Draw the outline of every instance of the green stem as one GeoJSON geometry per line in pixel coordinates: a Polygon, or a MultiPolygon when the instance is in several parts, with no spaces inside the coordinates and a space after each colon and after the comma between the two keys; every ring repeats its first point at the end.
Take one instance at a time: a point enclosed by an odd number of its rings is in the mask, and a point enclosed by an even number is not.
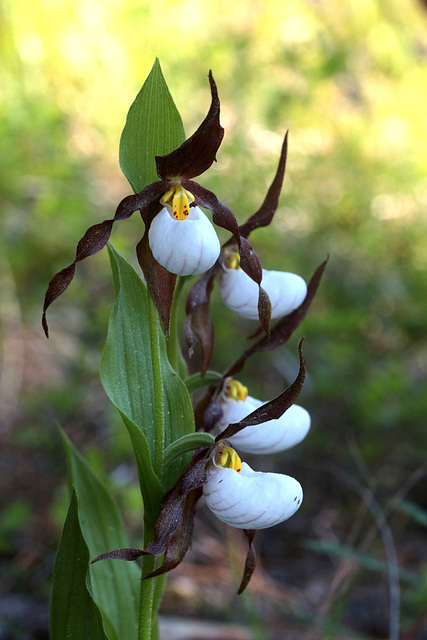
{"type": "Polygon", "coordinates": [[[184,379],[187,375],[187,366],[182,354],[178,333],[177,311],[181,293],[186,279],[182,277],[178,277],[175,289],[171,311],[170,328],[170,333],[167,342],[167,350],[169,362],[174,370],[184,379]]]}
{"type": "MultiPolygon", "coordinates": [[[[154,593],[156,578],[150,578],[148,579],[141,579],[139,611],[139,617],[138,640],[152,640],[153,616],[154,593]]],[[[143,558],[142,569],[142,576],[154,570],[155,562],[155,557],[151,556],[146,556],[143,558]]]]}
{"type": "Polygon", "coordinates": [[[161,479],[162,471],[164,444],[164,404],[161,365],[160,346],[160,328],[157,311],[155,304],[149,292],[148,298],[150,333],[151,352],[154,394],[155,433],[154,459],[153,464],[154,471],[161,479]]]}

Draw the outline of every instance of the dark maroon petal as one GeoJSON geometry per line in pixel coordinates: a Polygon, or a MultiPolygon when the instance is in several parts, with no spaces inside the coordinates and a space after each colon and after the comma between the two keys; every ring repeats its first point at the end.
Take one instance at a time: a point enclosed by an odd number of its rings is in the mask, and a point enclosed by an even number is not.
{"type": "Polygon", "coordinates": [[[46,312],[51,303],[65,291],[73,279],[75,272],[75,264],[100,251],[107,243],[110,237],[114,221],[128,219],[136,210],[140,210],[144,220],[149,216],[146,212],[151,210],[153,202],[160,211],[159,197],[168,189],[168,184],[162,181],[158,181],[148,186],[138,194],[129,196],[123,199],[117,209],[113,219],[106,220],[90,227],[78,243],[76,250],[76,256],[72,264],[56,274],[49,283],[44,302],[42,318],[42,325],[47,338],[49,336],[46,316],[46,312]]]}
{"type": "Polygon", "coordinates": [[[251,232],[257,228],[269,225],[277,209],[279,198],[281,191],[286,167],[288,140],[288,132],[286,132],[282,148],[278,167],[273,181],[268,191],[265,199],[259,210],[248,219],[244,224],[240,226],[240,232],[241,236],[247,238],[251,232]]]}
{"type": "Polygon", "coordinates": [[[139,549],[127,548],[123,548],[121,549],[117,549],[100,555],[90,562],[92,564],[101,560],[110,559],[116,559],[128,561],[133,561],[142,555],[144,555],[144,551],[139,549]]]}
{"type": "Polygon", "coordinates": [[[47,339],[49,336],[48,326],[46,318],[46,311],[50,304],[65,291],[73,279],[75,272],[75,263],[72,263],[71,265],[57,273],[50,281],[45,296],[42,318],[42,324],[47,339]]]}
{"type": "Polygon", "coordinates": [[[238,223],[233,213],[224,205],[219,201],[215,194],[196,182],[189,180],[182,180],[182,186],[192,193],[195,197],[195,205],[209,209],[212,213],[212,217],[214,224],[232,233],[234,236],[239,246],[240,246],[240,235],[238,223]]]}
{"type": "Polygon", "coordinates": [[[277,322],[271,330],[270,336],[264,336],[244,352],[227,370],[224,374],[224,377],[237,375],[242,369],[247,359],[255,353],[273,350],[286,343],[294,332],[300,325],[304,319],[315,296],[328,260],[327,258],[316,270],[309,282],[306,297],[299,307],[290,314],[284,317],[277,322]]]}
{"type": "Polygon", "coordinates": [[[258,408],[239,422],[231,424],[216,437],[216,442],[229,438],[248,426],[254,426],[271,420],[280,418],[294,403],[302,388],[305,377],[306,369],[306,365],[302,350],[303,339],[301,339],[298,345],[298,352],[300,365],[298,375],[292,384],[281,394],[272,400],[258,408]]]}
{"type": "MultiPolygon", "coordinates": [[[[144,222],[147,222],[148,211],[151,211],[151,204],[160,200],[160,198],[169,188],[169,182],[161,180],[146,186],[141,192],[126,197],[119,203],[113,220],[120,220],[129,218],[135,211],[141,211],[144,222]]],[[[158,211],[160,211],[161,206],[159,205],[158,211]]]]}
{"type": "Polygon", "coordinates": [[[253,544],[253,540],[256,532],[255,530],[243,530],[243,531],[247,538],[249,547],[246,559],[245,564],[244,570],[241,582],[237,593],[240,595],[246,588],[254,572],[256,565],[256,553],[255,548],[253,544]]]}
{"type": "Polygon", "coordinates": [[[218,262],[196,282],[191,289],[187,298],[186,305],[186,318],[184,326],[184,335],[189,351],[189,357],[193,354],[195,345],[199,342],[201,346],[202,354],[202,375],[205,374],[210,362],[212,356],[214,343],[214,331],[212,319],[210,315],[209,308],[210,296],[213,288],[214,278],[221,268],[218,262]]]}
{"type": "Polygon", "coordinates": [[[224,134],[224,130],[219,123],[220,103],[215,82],[210,70],[209,77],[212,98],[210,108],[206,117],[195,133],[183,143],[180,147],[169,154],[162,156],[156,156],[157,174],[163,179],[180,178],[184,177],[189,179],[198,176],[207,170],[216,159],[216,154],[224,134]]]}

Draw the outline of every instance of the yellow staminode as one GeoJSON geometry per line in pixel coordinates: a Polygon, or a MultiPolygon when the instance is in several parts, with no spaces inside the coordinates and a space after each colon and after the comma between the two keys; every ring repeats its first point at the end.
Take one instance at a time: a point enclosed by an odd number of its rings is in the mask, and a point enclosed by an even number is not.
{"type": "Polygon", "coordinates": [[[185,220],[189,213],[190,209],[189,200],[194,201],[194,196],[179,184],[174,184],[173,187],[166,192],[161,199],[163,203],[168,204],[172,206],[173,215],[176,220],[185,220]]]}
{"type": "Polygon", "coordinates": [[[240,268],[240,256],[238,252],[232,251],[228,251],[224,257],[225,266],[229,269],[236,269],[236,270],[240,268]]]}
{"type": "Polygon", "coordinates": [[[245,401],[247,397],[248,393],[248,389],[237,380],[230,380],[227,385],[226,396],[227,398],[231,398],[235,400],[241,401],[245,401]]]}
{"type": "Polygon", "coordinates": [[[216,456],[215,461],[217,464],[225,468],[230,468],[240,473],[242,466],[241,460],[235,451],[231,447],[225,446],[219,450],[216,456]]]}

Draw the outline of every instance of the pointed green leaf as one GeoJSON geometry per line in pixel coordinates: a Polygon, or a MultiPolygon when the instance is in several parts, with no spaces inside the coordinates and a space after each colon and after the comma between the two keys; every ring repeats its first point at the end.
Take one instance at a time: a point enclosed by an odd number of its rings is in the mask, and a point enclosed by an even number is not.
{"type": "Polygon", "coordinates": [[[214,371],[208,370],[203,377],[201,373],[196,373],[186,378],[185,383],[190,394],[197,389],[213,384],[220,382],[223,376],[219,373],[214,371]]]}
{"type": "MultiPolygon", "coordinates": [[[[75,486],[78,501],[78,512],[81,531],[89,551],[89,558],[93,559],[99,555],[113,549],[129,546],[128,540],[120,514],[113,500],[102,483],[65,435],[61,433],[66,451],[69,482],[75,486]]],[[[90,565],[90,575],[93,597],[102,613],[109,640],[120,640],[124,638],[131,640],[137,640],[137,619],[140,572],[135,564],[111,560],[90,565]]]]}
{"type": "MultiPolygon", "coordinates": [[[[148,302],[146,287],[131,265],[109,245],[109,251],[112,266],[116,299],[110,318],[107,340],[101,362],[101,380],[107,394],[123,416],[126,416],[125,423],[129,430],[130,422],[140,430],[138,435],[131,426],[129,431],[135,451],[139,450],[138,470],[146,511],[154,508],[153,501],[160,505],[159,496],[161,492],[160,479],[154,474],[153,467],[155,456],[155,432],[156,416],[154,402],[154,390],[148,302]]],[[[184,383],[172,368],[167,357],[166,342],[159,325],[161,374],[163,395],[165,436],[164,443],[165,448],[183,435],[194,432],[194,417],[190,398],[184,383]]],[[[169,466],[166,475],[163,479],[163,492],[170,488],[182,469],[183,462],[179,460],[169,466]]]]}
{"type": "Polygon", "coordinates": [[[163,465],[165,469],[177,458],[186,453],[202,447],[207,447],[215,445],[215,437],[209,433],[197,432],[183,436],[169,445],[165,451],[163,465]]]}
{"type": "Polygon", "coordinates": [[[50,640],[80,640],[87,638],[94,640],[108,640],[104,630],[101,614],[86,584],[89,562],[89,552],[81,531],[78,516],[77,497],[74,488],[58,551],[56,557],[52,583],[50,614],[50,640]]]}
{"type": "Polygon", "coordinates": [[[163,75],[159,61],[157,57],[150,73],[132,105],[128,113],[126,123],[121,137],[119,156],[121,169],[136,193],[152,182],[158,179],[155,162],[155,156],[169,153],[181,145],[185,138],[184,128],[181,117],[175,105],[163,75]]]}

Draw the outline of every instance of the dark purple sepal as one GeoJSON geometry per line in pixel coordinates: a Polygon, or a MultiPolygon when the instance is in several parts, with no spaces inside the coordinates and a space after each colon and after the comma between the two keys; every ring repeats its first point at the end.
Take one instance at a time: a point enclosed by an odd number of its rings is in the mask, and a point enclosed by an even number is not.
{"type": "Polygon", "coordinates": [[[202,487],[197,487],[187,493],[181,504],[182,519],[181,526],[177,528],[169,539],[162,565],[159,568],[143,577],[150,578],[169,572],[181,563],[187,552],[190,546],[192,538],[194,526],[194,517],[197,503],[203,492],[202,487]]]}
{"type": "Polygon", "coordinates": [[[292,384],[282,393],[274,399],[259,407],[239,422],[230,424],[221,433],[217,435],[215,441],[223,440],[231,437],[246,427],[260,424],[270,420],[280,418],[295,402],[302,388],[304,382],[306,371],[306,365],[302,350],[303,338],[298,343],[299,364],[300,363],[298,375],[292,384]]]}
{"type": "Polygon", "coordinates": [[[115,559],[127,561],[134,561],[141,556],[144,555],[144,551],[139,549],[129,548],[121,548],[123,549],[118,549],[107,552],[100,555],[90,562],[92,564],[102,560],[111,559],[115,559]]]}
{"type": "Polygon", "coordinates": [[[239,595],[245,590],[248,585],[251,578],[255,570],[256,564],[256,553],[255,548],[253,544],[253,540],[256,532],[256,530],[248,530],[244,529],[243,532],[247,538],[249,547],[246,559],[245,564],[244,570],[241,582],[237,594],[239,595]]]}
{"type": "Polygon", "coordinates": [[[148,229],[146,228],[144,235],[136,248],[137,259],[141,268],[160,317],[165,335],[169,336],[170,321],[171,311],[177,276],[169,272],[155,260],[150,248],[148,238],[148,229]]]}
{"type": "Polygon", "coordinates": [[[210,70],[209,77],[212,98],[210,107],[206,117],[193,135],[185,141],[175,150],[165,156],[156,156],[155,160],[158,174],[162,179],[179,178],[183,177],[189,179],[200,175],[206,171],[216,159],[216,154],[224,135],[224,130],[219,122],[220,110],[220,103],[216,85],[210,70]]]}
{"type": "MultiPolygon", "coordinates": [[[[193,522],[197,501],[201,495],[201,489],[206,477],[206,464],[210,448],[202,448],[196,452],[170,491],[164,497],[154,531],[154,540],[147,545],[143,553],[158,556],[166,553],[165,560],[168,559],[166,572],[180,563],[190,545],[193,526],[193,522]]],[[[163,565],[157,571],[162,572],[163,565]]]]}
{"type": "Polygon", "coordinates": [[[277,208],[284,178],[286,165],[288,144],[288,133],[287,131],[282,145],[281,154],[276,174],[265,198],[263,203],[257,212],[250,217],[244,224],[240,226],[240,233],[242,237],[247,238],[251,232],[258,228],[270,225],[277,208]]]}
{"type": "Polygon", "coordinates": [[[208,367],[212,356],[214,343],[214,329],[212,319],[210,315],[209,307],[210,297],[213,287],[215,275],[220,271],[220,266],[218,260],[214,266],[199,279],[192,287],[188,295],[186,303],[186,318],[184,326],[184,335],[189,351],[189,357],[193,355],[195,345],[200,342],[202,353],[202,365],[201,372],[204,376],[208,367]]]}
{"type": "Polygon", "coordinates": [[[205,431],[209,432],[212,431],[216,424],[221,418],[223,414],[223,410],[221,408],[217,397],[213,399],[219,388],[217,385],[210,385],[204,395],[197,404],[194,411],[196,431],[205,431]]]}

